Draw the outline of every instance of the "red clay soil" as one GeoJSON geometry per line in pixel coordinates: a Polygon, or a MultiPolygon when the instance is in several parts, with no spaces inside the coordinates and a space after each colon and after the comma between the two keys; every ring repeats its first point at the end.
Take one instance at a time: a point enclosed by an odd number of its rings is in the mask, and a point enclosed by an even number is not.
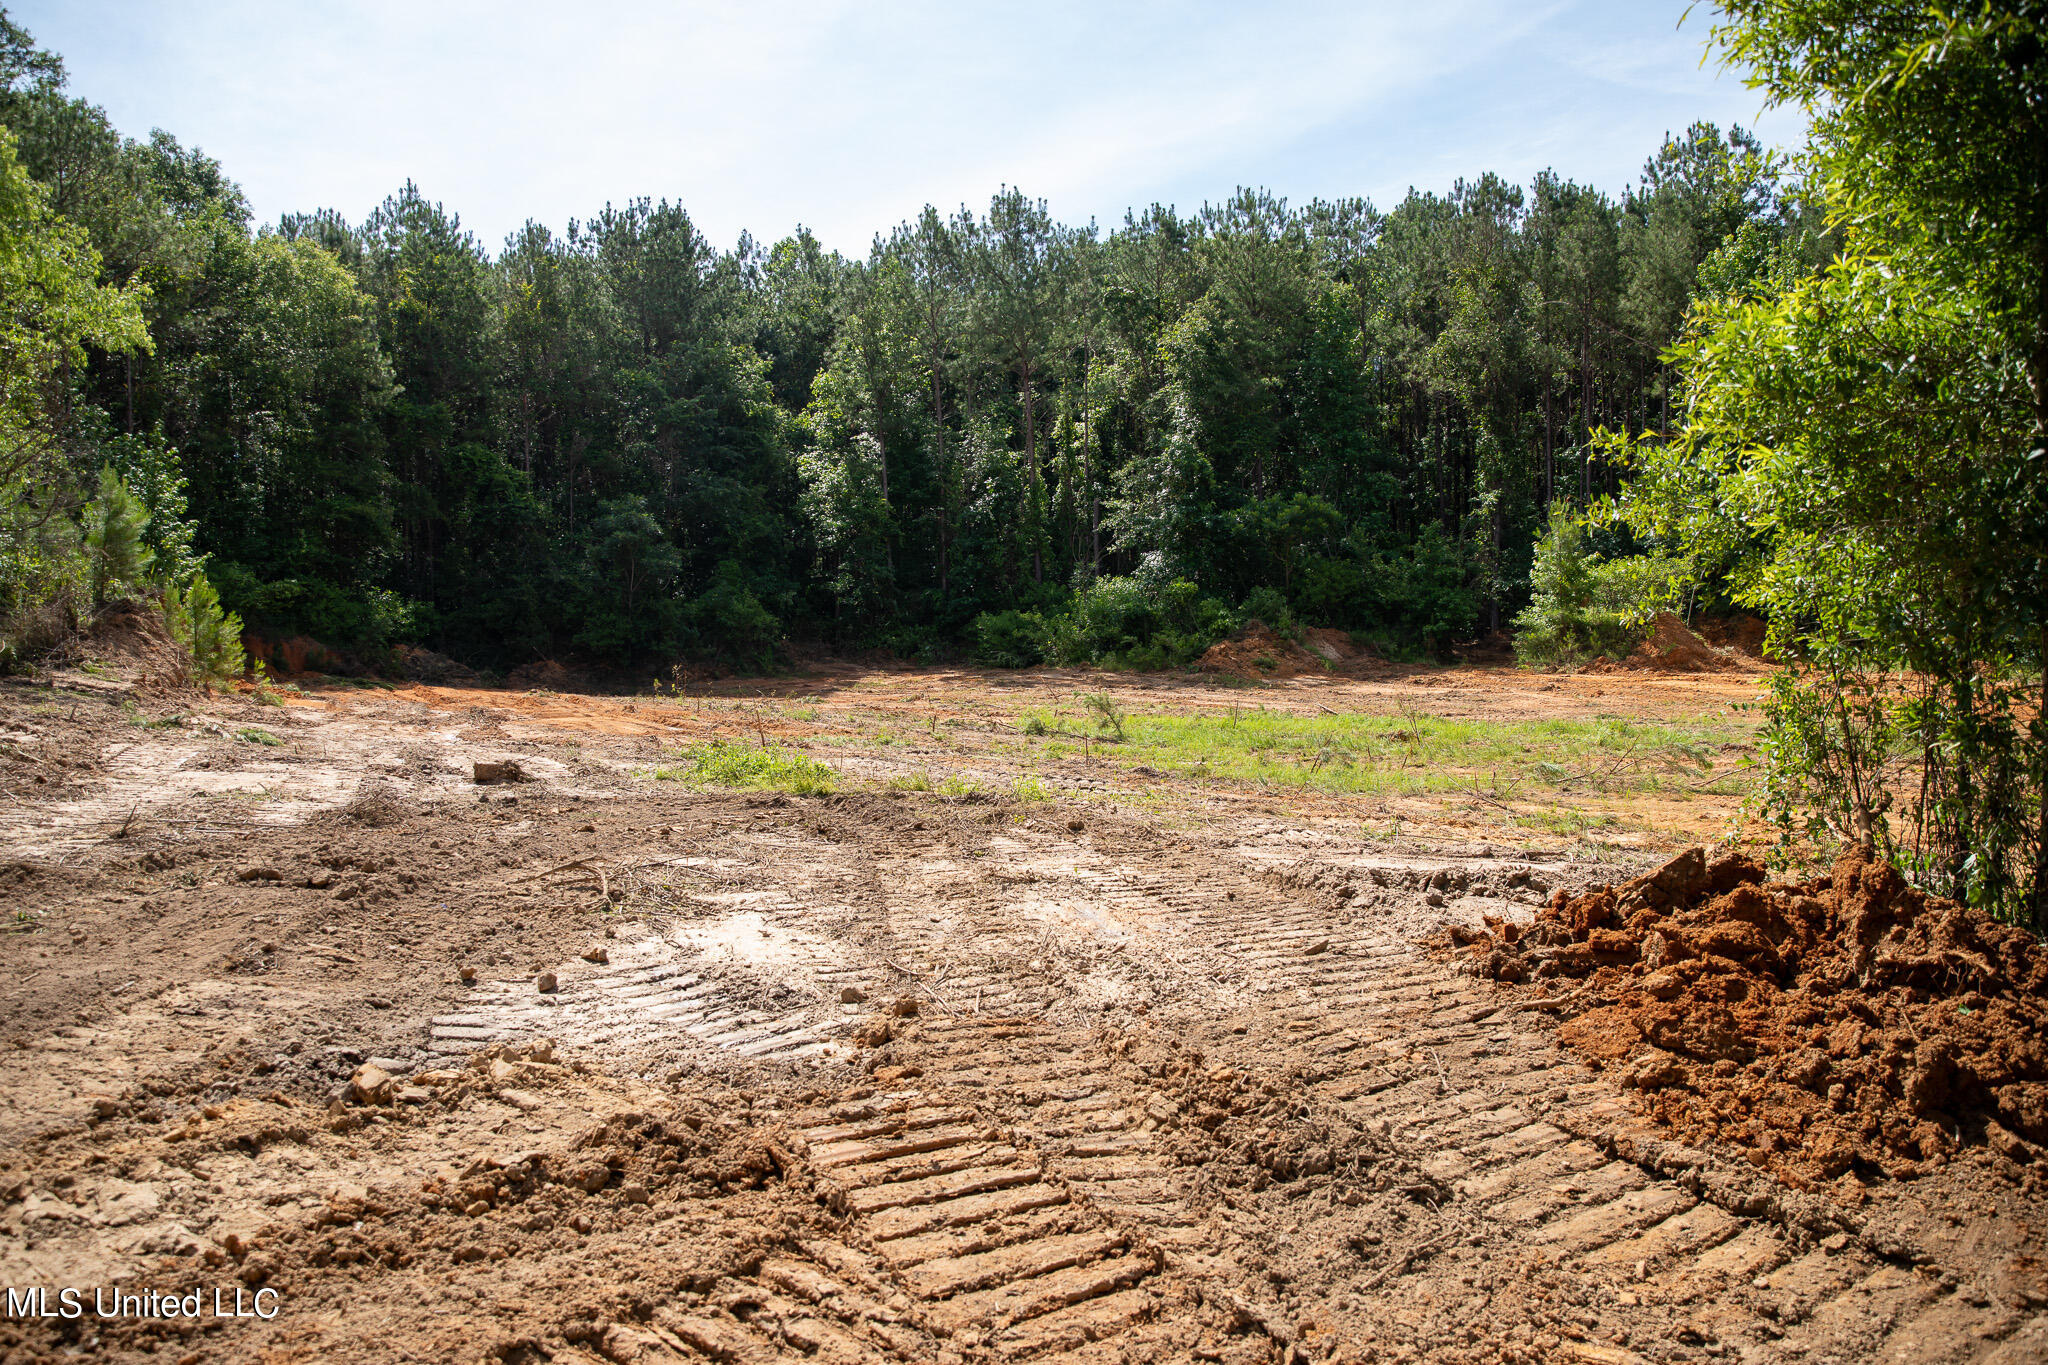
{"type": "Polygon", "coordinates": [[[1628,657],[1617,662],[1601,660],[1588,667],[1588,672],[1645,671],[1693,673],[1731,670],[1744,666],[1742,660],[1709,644],[1671,612],[1660,612],[1652,619],[1647,636],[1628,657]]]}
{"type": "Polygon", "coordinates": [[[1593,1005],[1561,1027],[1559,1039],[1639,1092],[1647,1111],[1686,1142],[1727,1141],[1798,1186],[1850,1172],[1909,1178],[1929,1172],[1967,1145],[1987,1144],[2000,1162],[2028,1163],[2048,1140],[2048,953],[2030,934],[1910,887],[1892,866],[1859,851],[1842,856],[1830,875],[1802,884],[1766,883],[1762,866],[1735,854],[1714,859],[1694,848],[1649,875],[1569,899],[1560,891],[1529,926],[1488,920],[1488,932],[1459,930],[1477,974],[1508,982],[1584,977],[1575,1005],[1593,1005]]]}
{"type": "Polygon", "coordinates": [[[1210,647],[1197,662],[1200,671],[1253,679],[1283,677],[1326,671],[1330,665],[1322,658],[1256,620],[1251,620],[1233,636],[1210,647]]]}

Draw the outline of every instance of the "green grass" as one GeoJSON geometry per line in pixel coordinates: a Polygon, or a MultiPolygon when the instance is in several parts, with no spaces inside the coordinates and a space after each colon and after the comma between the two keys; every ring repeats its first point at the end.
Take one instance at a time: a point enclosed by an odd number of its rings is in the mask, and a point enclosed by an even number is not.
{"type": "Polygon", "coordinates": [[[234,738],[240,741],[258,744],[268,747],[280,747],[283,743],[281,738],[266,730],[258,727],[248,727],[234,731],[234,738]]]}
{"type": "Polygon", "coordinates": [[[928,773],[921,771],[915,774],[892,777],[885,784],[885,790],[927,792],[934,791],[934,785],[928,773]]]}
{"type": "Polygon", "coordinates": [[[1652,792],[1675,794],[1709,789],[1729,795],[1747,775],[1720,753],[1720,745],[1747,741],[1748,729],[1732,722],[1654,723],[1614,718],[1512,722],[1438,718],[1421,714],[1302,716],[1254,708],[1229,714],[1142,714],[1125,717],[1126,740],[1115,750],[1117,762],[1180,775],[1277,787],[1380,796],[1413,796],[1479,792],[1496,801],[1652,792]]]}
{"type": "Polygon", "coordinates": [[[956,775],[946,777],[936,788],[941,795],[953,797],[963,797],[978,794],[981,790],[978,785],[956,775]]]}
{"type": "Polygon", "coordinates": [[[783,748],[753,747],[736,742],[712,741],[677,753],[686,765],[657,767],[647,775],[656,780],[675,781],[694,786],[709,785],[789,792],[800,795],[831,793],[838,776],[834,769],[800,752],[783,748]]]}
{"type": "Polygon", "coordinates": [[[1036,777],[1021,777],[1012,784],[1012,794],[1020,802],[1028,803],[1050,801],[1053,796],[1052,791],[1036,777]]]}

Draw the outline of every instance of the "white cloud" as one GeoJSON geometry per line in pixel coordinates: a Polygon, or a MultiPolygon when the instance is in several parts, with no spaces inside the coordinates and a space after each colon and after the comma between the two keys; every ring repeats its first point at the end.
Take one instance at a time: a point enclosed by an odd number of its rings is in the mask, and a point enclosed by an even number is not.
{"type": "Polygon", "coordinates": [[[1126,206],[1223,197],[1238,183],[1263,183],[1295,199],[1350,192],[1395,199],[1410,182],[1434,189],[1490,168],[1520,180],[1544,164],[1618,190],[1667,127],[1756,108],[1756,96],[1697,64],[1703,24],[1672,34],[1680,4],[1634,0],[1443,0],[1433,5],[1287,0],[1262,7],[1070,0],[1031,4],[785,0],[781,3],[408,3],[378,0],[313,8],[247,0],[137,8],[111,0],[28,0],[14,16],[70,61],[76,92],[99,101],[131,136],[160,125],[220,158],[263,216],[330,205],[357,219],[410,176],[495,245],[529,216],[554,225],[637,195],[680,199],[714,240],[729,244],[743,227],[771,239],[803,221],[849,252],[926,204],[980,203],[1002,182],[1048,198],[1063,219],[1117,221],[1126,206]]]}

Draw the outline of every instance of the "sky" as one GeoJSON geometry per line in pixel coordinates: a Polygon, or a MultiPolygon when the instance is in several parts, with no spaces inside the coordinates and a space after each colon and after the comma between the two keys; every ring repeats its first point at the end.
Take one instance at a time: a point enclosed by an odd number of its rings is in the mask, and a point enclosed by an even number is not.
{"type": "Polygon", "coordinates": [[[410,178],[494,249],[530,218],[554,228],[638,196],[678,200],[712,241],[729,247],[744,229],[770,242],[804,223],[828,246],[854,254],[926,204],[981,207],[1004,184],[1045,199],[1060,220],[1111,227],[1155,201],[1190,210],[1251,184],[1298,202],[1360,194],[1389,209],[1413,187],[1441,192],[1488,169],[1524,185],[1543,168],[1619,193],[1666,134],[1701,119],[1749,127],[1779,146],[1797,143],[1803,126],[1797,111],[1774,110],[1706,55],[1707,5],[1680,26],[1687,0],[1273,0],[1258,5],[1187,0],[1038,0],[1030,5],[949,0],[549,0],[328,0],[15,0],[11,17],[67,61],[72,93],[99,104],[129,137],[162,128],[220,160],[261,220],[326,207],[356,222],[410,178]]]}

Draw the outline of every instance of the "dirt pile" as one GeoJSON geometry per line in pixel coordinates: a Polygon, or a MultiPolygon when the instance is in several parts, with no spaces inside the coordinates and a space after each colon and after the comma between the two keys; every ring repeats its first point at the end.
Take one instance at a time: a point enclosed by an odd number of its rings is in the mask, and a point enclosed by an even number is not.
{"type": "Polygon", "coordinates": [[[1698,622],[1697,633],[1710,644],[1723,652],[1762,662],[1771,662],[1763,649],[1768,627],[1762,618],[1752,615],[1742,615],[1735,618],[1703,619],[1698,622]]]}
{"type": "Polygon", "coordinates": [[[1294,676],[1306,672],[1322,672],[1328,666],[1324,658],[1271,629],[1261,621],[1253,619],[1232,636],[1210,647],[1197,663],[1200,671],[1253,679],[1294,676]]]}
{"type": "Polygon", "coordinates": [[[1689,1142],[1718,1138],[1747,1148],[1750,1159],[1802,1184],[1855,1170],[1912,1178],[1942,1163],[1964,1146],[1986,1143],[2001,1160],[2026,1164],[2048,1140],[2048,954],[2031,936],[1952,902],[1923,896],[1889,865],[1858,852],[1843,857],[1828,876],[1803,884],[1768,883],[1754,861],[1692,849],[1649,875],[1572,898],[1558,892],[1530,926],[1488,920],[1488,931],[1459,931],[1478,974],[1503,981],[1587,978],[1580,990],[1594,1006],[1563,1026],[1560,1039],[1640,1092],[1649,1111],[1689,1142]]]}
{"type": "Polygon", "coordinates": [[[401,651],[405,675],[409,680],[438,685],[472,685],[479,681],[479,674],[453,658],[421,647],[405,646],[401,651]]]}
{"type": "Polygon", "coordinates": [[[1588,668],[1588,672],[1645,671],[1690,673],[1723,671],[1740,667],[1742,663],[1735,657],[1709,644],[1671,612],[1660,612],[1652,620],[1646,637],[1629,656],[1619,661],[1598,660],[1588,668]]]}
{"type": "Polygon", "coordinates": [[[144,691],[179,687],[185,683],[188,671],[185,652],[170,635],[162,611],[151,603],[123,599],[102,609],[70,652],[79,657],[116,664],[134,672],[134,684],[144,691]]]}
{"type": "Polygon", "coordinates": [[[507,677],[508,684],[515,689],[559,691],[573,689],[579,680],[570,669],[555,660],[547,659],[521,665],[510,672],[507,677]]]}

